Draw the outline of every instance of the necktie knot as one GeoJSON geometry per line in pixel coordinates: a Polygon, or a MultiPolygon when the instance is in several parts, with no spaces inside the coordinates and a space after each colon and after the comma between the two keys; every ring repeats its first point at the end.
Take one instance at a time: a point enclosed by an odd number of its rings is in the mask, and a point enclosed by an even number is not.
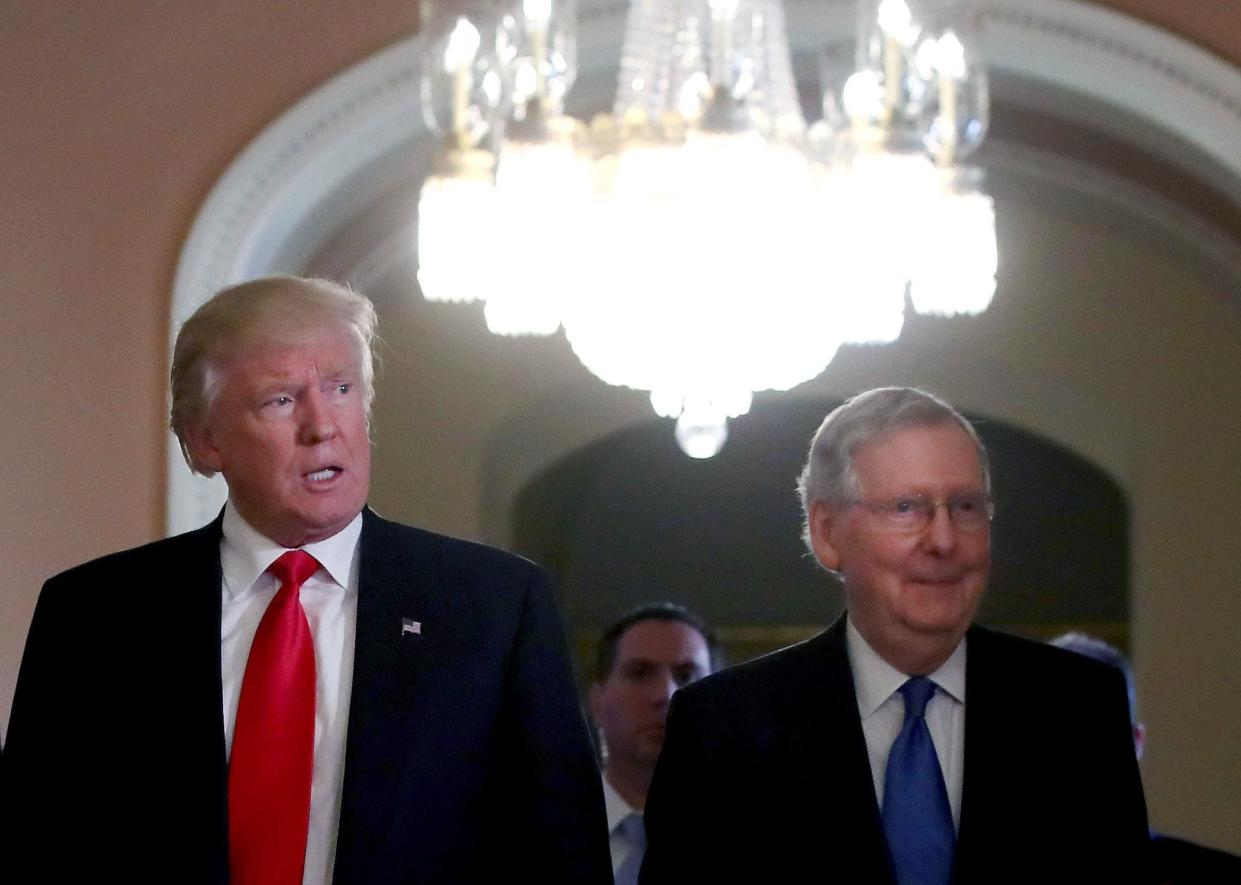
{"type": "Polygon", "coordinates": [[[620,831],[633,846],[645,846],[645,832],[642,814],[634,811],[625,817],[617,827],[620,831]]]}
{"type": "Polygon", "coordinates": [[[924,717],[925,709],[936,688],[935,683],[926,677],[919,676],[908,679],[899,689],[904,699],[906,721],[924,717]]]}
{"type": "Polygon", "coordinates": [[[282,588],[291,584],[295,589],[300,588],[305,581],[318,570],[320,564],[312,555],[303,550],[298,549],[285,552],[270,565],[267,570],[277,578],[282,588]]]}

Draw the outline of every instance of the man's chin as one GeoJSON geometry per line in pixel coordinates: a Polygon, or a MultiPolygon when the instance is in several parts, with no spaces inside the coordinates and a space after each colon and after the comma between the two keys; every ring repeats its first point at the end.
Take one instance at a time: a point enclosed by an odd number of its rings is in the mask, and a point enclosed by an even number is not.
{"type": "Polygon", "coordinates": [[[296,546],[317,542],[333,536],[345,528],[361,511],[362,505],[351,501],[327,506],[309,508],[295,515],[291,522],[291,534],[299,535],[302,539],[296,546]]]}

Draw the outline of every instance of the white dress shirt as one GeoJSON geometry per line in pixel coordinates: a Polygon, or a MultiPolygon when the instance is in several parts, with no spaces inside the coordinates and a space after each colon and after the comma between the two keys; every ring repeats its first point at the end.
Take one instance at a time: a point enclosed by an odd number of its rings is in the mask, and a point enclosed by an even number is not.
{"type": "MultiPolygon", "coordinates": [[[[874,651],[849,619],[847,623],[846,643],[877,800],[882,810],[887,760],[890,749],[904,722],[904,701],[898,690],[909,677],[889,664],[874,651]]],[[[925,709],[925,716],[945,782],[955,828],[959,828],[964,759],[965,686],[966,642],[964,638],[943,665],[928,676],[938,687],[925,709]]]]}
{"type": "Polygon", "coordinates": [[[632,813],[642,814],[642,810],[633,808],[616,790],[605,777],[602,778],[613,872],[617,871],[634,848],[633,844],[621,829],[621,823],[632,813]]]}
{"type": "MultiPolygon", "coordinates": [[[[362,522],[360,513],[348,526],[331,538],[302,547],[322,565],[300,588],[300,598],[313,637],[316,671],[315,735],[308,840],[303,885],[331,885],[343,783],[345,743],[352,683],[358,588],[358,544],[362,522]]],[[[265,570],[286,550],[251,527],[229,502],[225,509],[221,547],[222,591],[221,648],[225,742],[229,754],[244,671],[253,639],[263,614],[279,588],[276,578],[265,570]]]]}

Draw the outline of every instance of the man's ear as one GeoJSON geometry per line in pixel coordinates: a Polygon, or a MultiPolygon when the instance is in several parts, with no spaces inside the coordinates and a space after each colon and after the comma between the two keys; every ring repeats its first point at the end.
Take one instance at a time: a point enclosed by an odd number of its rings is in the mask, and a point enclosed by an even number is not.
{"type": "Polygon", "coordinates": [[[838,572],[841,564],[841,553],[835,541],[843,514],[834,510],[823,501],[817,500],[811,503],[808,519],[808,527],[812,549],[821,565],[830,571],[838,572]]]}
{"type": "Polygon", "coordinates": [[[221,472],[224,468],[222,456],[214,441],[209,425],[205,421],[186,429],[185,434],[186,444],[194,469],[201,473],[209,475],[221,472]]]}

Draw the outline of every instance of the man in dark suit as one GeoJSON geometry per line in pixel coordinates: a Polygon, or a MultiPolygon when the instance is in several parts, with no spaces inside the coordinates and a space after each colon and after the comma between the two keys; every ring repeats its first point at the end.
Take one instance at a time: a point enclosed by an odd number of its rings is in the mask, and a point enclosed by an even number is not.
{"type": "Polygon", "coordinates": [[[666,602],[643,605],[624,614],[604,628],[597,651],[596,677],[589,690],[589,707],[601,747],[603,786],[608,821],[615,885],[635,885],[645,849],[642,813],[658,756],[662,747],[669,700],[676,690],[710,673],[719,666],[719,649],[713,633],[701,617],[681,605],[666,602]]]}
{"type": "Polygon", "coordinates": [[[87,563],[51,579],[40,596],[19,675],[6,746],[3,863],[40,881],[296,883],[464,883],[520,876],[544,882],[610,882],[608,842],[600,787],[547,577],[539,567],[506,553],[385,521],[365,506],[371,468],[368,432],[375,314],[367,299],[327,281],[272,277],[223,290],[185,322],[174,349],[171,423],[193,470],[225,476],[230,498],[220,517],[202,529],[87,563]]]}
{"type": "Polygon", "coordinates": [[[861,393],[827,416],[815,437],[801,481],[807,543],[820,563],[843,580],[847,614],[817,638],[688,685],[674,696],[646,811],[648,846],[641,882],[800,880],[812,869],[819,880],[860,883],[1140,882],[1147,839],[1145,805],[1130,739],[1123,680],[1113,669],[1062,651],[970,625],[988,579],[992,506],[986,453],[969,423],[946,403],[918,389],[888,388],[861,393]]]}

